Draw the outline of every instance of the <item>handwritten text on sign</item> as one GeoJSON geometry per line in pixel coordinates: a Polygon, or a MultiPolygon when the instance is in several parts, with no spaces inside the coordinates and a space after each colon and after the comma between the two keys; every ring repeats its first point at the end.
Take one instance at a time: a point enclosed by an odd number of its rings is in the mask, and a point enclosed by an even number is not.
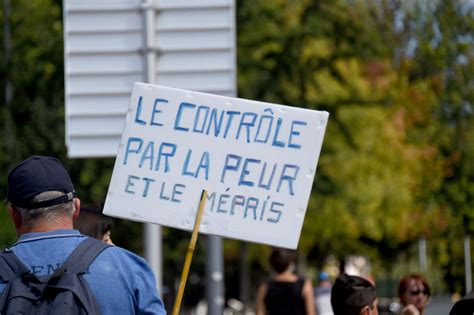
{"type": "Polygon", "coordinates": [[[208,193],[200,232],[296,249],[304,218],[328,117],[327,113],[266,103],[136,83],[134,89],[106,202],[104,212],[111,215],[183,229],[192,230],[197,207],[202,189],[207,189],[208,193]]]}

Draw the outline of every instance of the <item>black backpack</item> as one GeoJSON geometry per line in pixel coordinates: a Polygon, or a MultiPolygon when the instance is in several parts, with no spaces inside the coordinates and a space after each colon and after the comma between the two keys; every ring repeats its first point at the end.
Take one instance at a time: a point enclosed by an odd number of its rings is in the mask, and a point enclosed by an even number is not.
{"type": "Polygon", "coordinates": [[[0,282],[7,282],[7,286],[0,295],[0,315],[32,314],[78,314],[100,314],[100,309],[90,288],[81,276],[86,272],[89,266],[102,251],[112,245],[90,238],[86,238],[75,249],[60,268],[56,269],[52,275],[37,277],[23,264],[11,250],[7,249],[0,253],[0,282]]]}

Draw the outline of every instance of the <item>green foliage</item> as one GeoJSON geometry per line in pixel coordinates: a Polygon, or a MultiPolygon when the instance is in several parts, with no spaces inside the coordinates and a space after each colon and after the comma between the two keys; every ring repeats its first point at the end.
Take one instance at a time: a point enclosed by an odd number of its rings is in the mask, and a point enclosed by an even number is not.
{"type": "MultiPolygon", "coordinates": [[[[33,1],[25,0],[10,1],[11,59],[7,64],[2,64],[0,99],[1,108],[0,113],[1,126],[0,157],[0,196],[5,197],[8,169],[31,154],[55,156],[59,158],[68,170],[82,201],[104,201],[113,168],[114,159],[93,159],[67,160],[64,135],[64,84],[62,10],[60,1],[44,0],[33,1]],[[6,103],[5,87],[8,81],[13,85],[13,94],[11,103],[6,103]]],[[[128,245],[130,249],[138,252],[142,251],[141,232],[141,225],[124,220],[117,221],[115,235],[119,244],[128,245]],[[131,238],[119,236],[125,230],[131,238]]],[[[0,245],[6,245],[16,237],[11,228],[1,229],[0,245]]],[[[9,217],[1,215],[0,226],[10,227],[9,217]]],[[[4,60],[5,49],[1,49],[0,54],[4,60]]],[[[2,21],[5,16],[2,9],[2,21]]]]}
{"type": "MultiPolygon", "coordinates": [[[[10,2],[10,14],[7,18],[2,7],[2,31],[5,18],[9,21],[11,36],[11,59],[7,58],[5,45],[1,51],[2,69],[0,97],[1,101],[0,118],[1,124],[0,159],[0,195],[5,197],[8,170],[23,158],[31,154],[49,154],[64,158],[64,140],[63,65],[61,8],[48,0],[31,1],[21,0],[10,2]],[[6,88],[7,84],[11,84],[13,93],[11,102],[6,102],[6,88]]],[[[2,242],[10,241],[15,237],[10,228],[2,229],[2,242]]],[[[1,215],[0,226],[5,227],[10,225],[6,216],[1,215]]],[[[4,43],[4,32],[2,32],[2,43],[4,43]]]]}
{"type": "Polygon", "coordinates": [[[3,249],[5,246],[13,244],[16,238],[16,236],[13,223],[12,222],[9,218],[9,216],[6,208],[4,204],[3,204],[1,205],[0,206],[0,222],[1,226],[0,235],[0,247],[3,249]]]}
{"type": "MultiPolygon", "coordinates": [[[[474,110],[473,105],[474,51],[473,47],[474,21],[473,4],[458,0],[396,2],[392,1],[297,0],[237,1],[238,84],[240,97],[327,111],[330,116],[317,173],[298,249],[319,267],[330,254],[340,258],[348,254],[359,253],[367,255],[387,272],[399,270],[399,262],[413,251],[413,245],[421,234],[427,237],[435,269],[440,266],[450,290],[462,290],[462,236],[474,232],[474,110]]],[[[113,167],[113,159],[67,160],[64,142],[64,82],[61,2],[50,0],[10,0],[11,59],[1,50],[0,80],[2,88],[0,92],[0,196],[6,195],[6,178],[9,168],[30,154],[54,155],[65,162],[82,200],[104,200],[113,167]],[[14,88],[11,103],[5,102],[8,83],[14,88]]],[[[166,283],[172,288],[182,262],[189,236],[186,232],[164,229],[164,244],[166,283]]],[[[141,224],[120,220],[114,228],[114,241],[141,254],[141,224]]],[[[251,245],[249,251],[254,280],[266,267],[267,246],[251,245]]],[[[11,244],[16,237],[3,204],[0,208],[0,246],[11,244]]],[[[236,261],[240,255],[238,242],[225,241],[226,265],[236,261]]],[[[194,261],[202,272],[204,260],[199,248],[194,261]]],[[[5,13],[2,9],[0,16],[5,20],[5,13]]]]}
{"type": "MultiPolygon", "coordinates": [[[[395,260],[423,234],[436,243],[452,227],[457,231],[451,235],[459,240],[464,232],[471,232],[473,212],[472,189],[472,153],[472,123],[473,33],[472,5],[459,1],[442,1],[434,3],[418,1],[408,3],[353,1],[303,1],[239,2],[238,21],[239,92],[242,97],[329,111],[330,116],[319,164],[315,185],[306,216],[299,247],[319,266],[330,253],[341,257],[353,253],[363,253],[391,269],[395,260]],[[456,228],[462,224],[466,229],[456,228]]],[[[453,262],[446,253],[447,247],[440,247],[433,252],[442,267],[453,262]]]]}

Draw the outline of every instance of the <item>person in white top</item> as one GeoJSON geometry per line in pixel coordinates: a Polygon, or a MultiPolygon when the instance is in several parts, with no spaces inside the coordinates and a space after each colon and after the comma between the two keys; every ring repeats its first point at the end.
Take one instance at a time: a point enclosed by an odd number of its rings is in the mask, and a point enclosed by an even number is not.
{"type": "Polygon", "coordinates": [[[328,273],[323,271],[319,274],[318,279],[318,284],[314,289],[316,312],[319,315],[333,315],[333,312],[331,304],[331,294],[332,284],[328,273]]]}

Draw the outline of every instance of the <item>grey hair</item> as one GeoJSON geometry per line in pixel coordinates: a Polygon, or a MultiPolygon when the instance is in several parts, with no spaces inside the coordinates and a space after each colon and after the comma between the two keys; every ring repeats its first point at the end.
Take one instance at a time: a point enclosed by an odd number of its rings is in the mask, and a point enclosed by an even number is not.
{"type": "MultiPolygon", "coordinates": [[[[31,226],[38,221],[42,221],[48,223],[53,223],[64,217],[71,217],[75,209],[74,200],[68,202],[57,205],[46,207],[34,209],[27,209],[14,206],[21,216],[22,220],[22,224],[25,226],[31,226]]],[[[48,191],[39,194],[34,197],[32,201],[33,203],[48,200],[59,197],[65,195],[65,192],[55,191],[48,191]]]]}

